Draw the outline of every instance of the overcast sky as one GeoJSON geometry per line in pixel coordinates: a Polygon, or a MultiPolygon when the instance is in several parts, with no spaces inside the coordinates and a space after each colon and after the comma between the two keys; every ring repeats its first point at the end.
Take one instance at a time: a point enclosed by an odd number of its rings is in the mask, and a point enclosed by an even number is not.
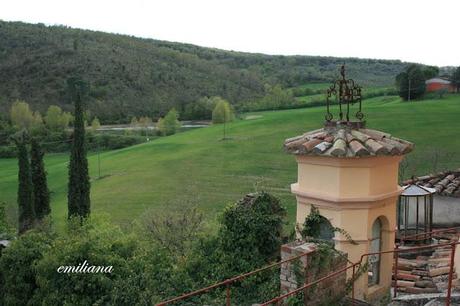
{"type": "Polygon", "coordinates": [[[229,50],[289,55],[293,54],[392,59],[442,66],[451,65],[460,66],[460,39],[458,35],[458,24],[460,8],[460,0],[362,0],[316,0],[285,0],[281,1],[267,0],[165,0],[161,1],[133,0],[73,0],[1,0],[0,20],[67,25],[73,27],[103,31],[171,41],[183,42],[229,50]]]}

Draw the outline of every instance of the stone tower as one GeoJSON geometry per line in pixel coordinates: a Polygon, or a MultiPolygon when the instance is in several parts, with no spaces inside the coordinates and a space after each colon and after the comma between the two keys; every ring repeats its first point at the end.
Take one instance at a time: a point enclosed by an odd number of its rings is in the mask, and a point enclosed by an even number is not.
{"type": "MultiPolygon", "coordinates": [[[[358,262],[362,254],[384,250],[392,250],[394,246],[396,222],[396,208],[398,197],[402,190],[398,183],[399,164],[405,154],[411,151],[413,147],[411,143],[394,137],[386,133],[366,128],[361,111],[361,89],[352,81],[345,78],[344,66],[342,68],[342,79],[335,82],[328,91],[328,98],[336,94],[338,98],[340,114],[338,120],[333,120],[328,102],[326,120],[322,128],[286,140],[284,146],[286,151],[295,155],[298,165],[298,181],[291,185],[291,191],[295,194],[297,201],[297,223],[302,224],[313,205],[318,208],[321,215],[334,227],[340,228],[349,233],[355,243],[351,242],[336,231],[334,239],[336,249],[348,253],[348,259],[353,262],[358,262]],[[359,102],[356,122],[349,119],[350,107],[351,102],[359,102]]],[[[392,263],[393,254],[369,257],[368,277],[362,276],[355,284],[355,294],[357,298],[373,300],[387,293],[391,285],[392,263]]]]}

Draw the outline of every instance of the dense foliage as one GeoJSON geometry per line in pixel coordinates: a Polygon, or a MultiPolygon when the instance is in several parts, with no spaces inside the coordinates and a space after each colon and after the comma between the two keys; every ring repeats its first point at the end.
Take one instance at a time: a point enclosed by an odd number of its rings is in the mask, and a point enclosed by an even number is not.
{"type": "Polygon", "coordinates": [[[31,175],[33,183],[33,190],[34,206],[36,217],[39,220],[50,214],[51,210],[50,205],[50,193],[48,187],[46,175],[47,175],[44,164],[43,158],[44,154],[42,150],[40,145],[36,139],[31,139],[31,175]]]}
{"type": "Polygon", "coordinates": [[[162,135],[166,135],[166,136],[175,134],[180,128],[181,124],[178,120],[179,115],[177,111],[173,108],[168,112],[164,118],[160,118],[158,122],[158,129],[162,135]]]}
{"type": "Polygon", "coordinates": [[[38,287],[35,269],[36,264],[43,256],[46,249],[49,249],[51,243],[52,237],[49,233],[39,232],[33,230],[23,235],[18,239],[13,241],[11,245],[1,254],[0,261],[0,283],[2,286],[2,290],[0,290],[0,305],[36,305],[39,303],[33,303],[34,296],[38,287]]]}
{"type": "Polygon", "coordinates": [[[149,116],[157,119],[174,106],[184,116],[189,104],[195,103],[203,97],[220,96],[232,103],[257,99],[265,95],[267,83],[271,87],[277,84],[287,88],[313,81],[328,81],[337,74],[337,67],[346,61],[350,76],[365,84],[377,84],[388,85],[396,74],[403,70],[403,63],[398,61],[308,56],[276,56],[226,51],[183,44],[75,29],[59,26],[34,25],[17,22],[0,22],[0,112],[6,112],[15,100],[22,99],[30,103],[32,108],[44,113],[50,105],[58,105],[67,112],[73,108],[66,90],[66,79],[71,75],[85,75],[91,86],[88,109],[103,122],[127,121],[132,116],[149,116]]]}
{"type": "Polygon", "coordinates": [[[68,80],[69,86],[69,90],[75,99],[75,111],[74,113],[75,119],[69,167],[68,196],[68,214],[69,218],[73,216],[87,217],[90,213],[90,182],[88,166],[87,153],[85,138],[84,109],[82,98],[86,93],[85,84],[82,80],[75,78],[68,80]]]}
{"type": "Polygon", "coordinates": [[[247,272],[254,268],[277,258],[281,244],[282,229],[285,210],[280,204],[278,199],[265,192],[255,194],[250,194],[235,204],[228,206],[225,210],[221,222],[222,225],[219,232],[219,239],[227,271],[231,274],[247,272]]]}
{"type": "Polygon", "coordinates": [[[23,134],[16,140],[18,151],[18,191],[17,195],[18,209],[18,219],[19,233],[22,234],[33,227],[35,219],[35,215],[33,195],[33,186],[30,167],[29,155],[26,144],[25,135],[23,134]]]}
{"type": "MultiPolygon", "coordinates": [[[[217,235],[204,230],[201,214],[193,209],[159,218],[152,215],[132,230],[123,230],[103,218],[89,218],[82,221],[78,218],[70,218],[64,232],[55,233],[48,228],[35,229],[24,234],[10,245],[0,257],[0,283],[4,286],[0,293],[0,304],[13,305],[152,305],[164,300],[260,267],[278,259],[284,210],[277,199],[266,193],[250,194],[226,209],[221,218],[217,235]],[[59,266],[76,266],[86,261],[93,266],[113,266],[113,273],[57,273],[59,266]],[[174,230],[179,232],[179,242],[172,239],[174,230]]],[[[236,283],[232,287],[232,301],[237,305],[252,305],[277,294],[279,287],[279,273],[277,268],[236,283]]],[[[225,287],[188,300],[196,304],[221,305],[225,298],[225,287]]]]}
{"type": "Polygon", "coordinates": [[[424,66],[415,64],[411,64],[403,71],[396,76],[396,85],[399,90],[399,96],[405,100],[409,100],[421,98],[424,94],[426,89],[425,81],[438,75],[439,73],[439,68],[431,66],[424,66]]]}

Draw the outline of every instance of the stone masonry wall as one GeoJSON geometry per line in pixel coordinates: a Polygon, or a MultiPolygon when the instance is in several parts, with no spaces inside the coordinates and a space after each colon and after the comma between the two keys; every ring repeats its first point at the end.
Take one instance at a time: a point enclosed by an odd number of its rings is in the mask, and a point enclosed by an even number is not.
{"type": "MultiPolygon", "coordinates": [[[[340,255],[333,253],[329,256],[318,258],[319,254],[317,250],[317,245],[313,243],[306,243],[302,241],[297,241],[292,243],[286,244],[281,247],[281,259],[284,260],[305,253],[309,253],[301,257],[297,260],[282,264],[280,273],[281,293],[283,294],[294,290],[303,285],[305,281],[312,282],[333,272],[346,267],[347,263],[346,254],[340,255]]],[[[303,298],[305,305],[329,305],[331,302],[339,300],[345,296],[346,286],[346,273],[340,274],[311,287],[305,292],[303,297],[297,293],[297,298],[303,298]]]]}

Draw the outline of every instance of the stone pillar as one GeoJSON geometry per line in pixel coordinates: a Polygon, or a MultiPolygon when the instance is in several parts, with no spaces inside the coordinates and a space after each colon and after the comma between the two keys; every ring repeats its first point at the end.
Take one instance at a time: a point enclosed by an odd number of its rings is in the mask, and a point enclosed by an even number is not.
{"type": "MultiPolygon", "coordinates": [[[[347,266],[347,255],[342,253],[333,253],[331,257],[324,259],[325,262],[318,263],[318,260],[314,260],[318,253],[316,244],[312,243],[306,243],[300,240],[295,242],[283,245],[281,249],[281,259],[284,260],[306,253],[308,254],[296,260],[286,263],[281,266],[280,278],[281,288],[281,294],[292,291],[302,286],[307,282],[311,282],[328,275],[347,266]]],[[[313,288],[307,291],[308,292],[304,297],[304,301],[306,305],[333,305],[344,297],[346,289],[346,273],[343,273],[321,282],[313,288]]],[[[296,295],[298,299],[301,295],[296,295]]]]}

